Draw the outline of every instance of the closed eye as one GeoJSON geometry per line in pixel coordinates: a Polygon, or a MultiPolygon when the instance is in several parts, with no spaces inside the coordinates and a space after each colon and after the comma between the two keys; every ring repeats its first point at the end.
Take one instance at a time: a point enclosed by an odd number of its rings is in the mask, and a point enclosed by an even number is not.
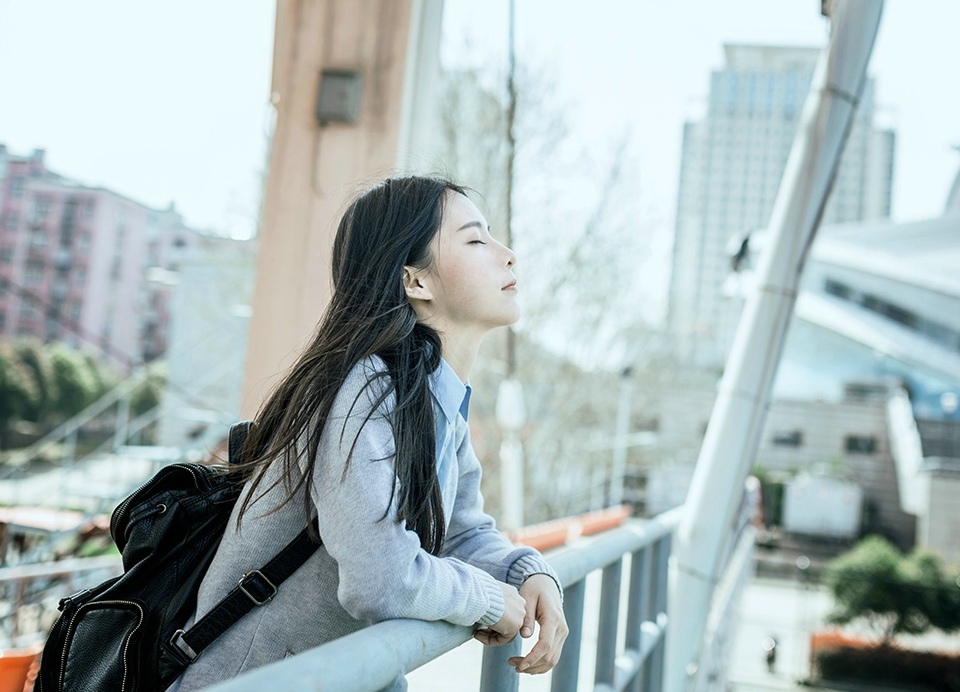
{"type": "Polygon", "coordinates": [[[485,245],[486,243],[480,240],[473,240],[468,243],[469,244],[476,244],[485,245]]]}

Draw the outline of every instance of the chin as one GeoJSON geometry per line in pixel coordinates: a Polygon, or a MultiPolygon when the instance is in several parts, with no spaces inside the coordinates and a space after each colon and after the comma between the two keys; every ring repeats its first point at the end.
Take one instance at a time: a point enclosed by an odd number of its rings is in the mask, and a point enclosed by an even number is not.
{"type": "Polygon", "coordinates": [[[519,311],[512,315],[507,317],[503,323],[503,326],[508,327],[517,324],[519,321],[521,316],[519,311]]]}

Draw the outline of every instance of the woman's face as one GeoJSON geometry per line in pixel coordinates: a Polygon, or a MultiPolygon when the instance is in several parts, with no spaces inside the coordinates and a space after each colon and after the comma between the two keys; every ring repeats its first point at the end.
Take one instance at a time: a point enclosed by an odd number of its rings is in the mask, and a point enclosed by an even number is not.
{"type": "Polygon", "coordinates": [[[516,323],[520,315],[517,299],[516,279],[513,273],[516,257],[513,252],[490,235],[487,221],[474,203],[464,195],[447,190],[440,230],[431,242],[432,263],[425,269],[412,271],[407,280],[408,294],[421,320],[447,334],[453,329],[485,332],[492,328],[516,323]],[[416,284],[411,291],[411,281],[416,284]]]}

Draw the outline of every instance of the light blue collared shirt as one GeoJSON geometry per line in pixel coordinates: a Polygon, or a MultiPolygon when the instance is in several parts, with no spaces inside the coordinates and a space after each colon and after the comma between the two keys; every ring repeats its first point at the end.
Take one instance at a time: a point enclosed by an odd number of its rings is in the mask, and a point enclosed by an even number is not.
{"type": "Polygon", "coordinates": [[[457,466],[456,453],[456,427],[458,416],[467,421],[472,388],[468,384],[464,384],[446,360],[442,359],[440,365],[430,376],[430,387],[433,398],[436,422],[436,448],[437,470],[441,491],[447,488],[450,477],[450,471],[457,466]]]}

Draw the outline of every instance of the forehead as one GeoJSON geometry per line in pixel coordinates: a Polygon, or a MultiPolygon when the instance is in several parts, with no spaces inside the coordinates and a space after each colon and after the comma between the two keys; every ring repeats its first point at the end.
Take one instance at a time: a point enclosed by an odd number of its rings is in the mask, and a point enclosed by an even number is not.
{"type": "Polygon", "coordinates": [[[446,196],[441,224],[441,232],[454,232],[466,224],[473,222],[479,222],[483,228],[487,229],[487,221],[476,205],[467,196],[448,189],[446,196]]]}

